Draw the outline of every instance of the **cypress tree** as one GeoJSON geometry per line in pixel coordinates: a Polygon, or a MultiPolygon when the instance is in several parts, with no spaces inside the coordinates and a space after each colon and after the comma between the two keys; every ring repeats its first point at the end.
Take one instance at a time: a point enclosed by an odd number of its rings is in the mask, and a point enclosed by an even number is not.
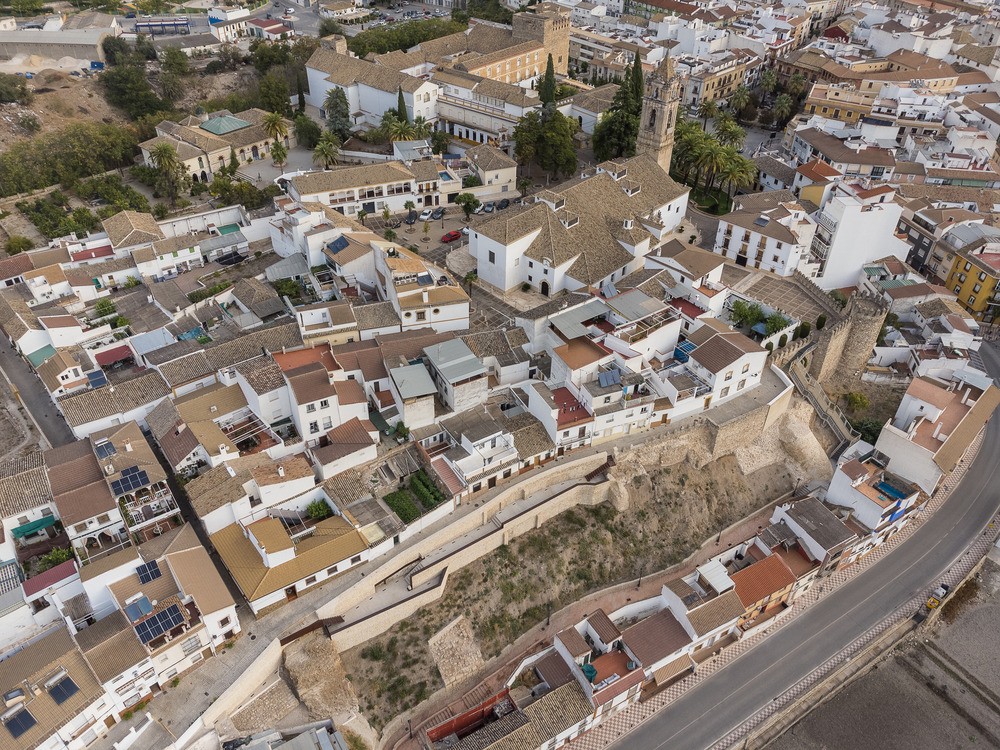
{"type": "Polygon", "coordinates": [[[403,93],[400,86],[398,90],[397,111],[398,118],[402,122],[408,122],[409,120],[407,110],[403,93]]]}
{"type": "Polygon", "coordinates": [[[304,113],[306,104],[304,92],[303,77],[301,73],[298,73],[296,77],[297,81],[298,113],[304,113]]]}
{"type": "Polygon", "coordinates": [[[630,72],[630,77],[628,81],[631,91],[632,104],[634,108],[632,113],[638,116],[641,112],[643,95],[644,95],[644,78],[641,63],[637,53],[633,59],[633,66],[630,72]]]}
{"type": "Polygon", "coordinates": [[[553,59],[550,53],[547,59],[546,70],[539,87],[539,93],[540,99],[543,104],[554,103],[556,96],[556,83],[553,59]]]}

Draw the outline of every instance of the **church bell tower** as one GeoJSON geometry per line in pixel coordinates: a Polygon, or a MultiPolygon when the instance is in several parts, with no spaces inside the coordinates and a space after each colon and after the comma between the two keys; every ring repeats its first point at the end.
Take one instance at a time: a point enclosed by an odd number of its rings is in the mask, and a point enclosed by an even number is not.
{"type": "Polygon", "coordinates": [[[674,146],[674,131],[680,99],[680,82],[675,74],[668,54],[653,73],[646,78],[644,85],[644,91],[636,149],[637,154],[652,154],[665,172],[669,173],[671,159],[674,146]]]}

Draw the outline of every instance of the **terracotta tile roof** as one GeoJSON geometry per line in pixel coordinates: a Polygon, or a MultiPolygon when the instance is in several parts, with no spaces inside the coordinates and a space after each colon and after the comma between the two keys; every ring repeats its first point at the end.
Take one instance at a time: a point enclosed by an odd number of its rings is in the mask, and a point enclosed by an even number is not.
{"type": "Polygon", "coordinates": [[[320,464],[328,464],[376,444],[377,440],[372,438],[371,433],[378,433],[375,427],[369,420],[361,420],[356,417],[349,421],[325,433],[330,442],[328,445],[316,448],[312,450],[313,455],[320,464]]]}
{"type": "Polygon", "coordinates": [[[751,353],[761,353],[767,351],[741,333],[734,331],[721,331],[713,330],[708,326],[702,326],[691,334],[688,338],[696,343],[697,347],[689,356],[714,374],[718,374],[745,355],[751,353]]]}
{"type": "Polygon", "coordinates": [[[77,643],[100,682],[106,683],[149,658],[149,654],[140,641],[126,615],[120,610],[115,610],[112,614],[78,632],[75,637],[77,643]]]}
{"type": "Polygon", "coordinates": [[[734,589],[743,605],[749,607],[795,583],[796,578],[786,562],[779,555],[773,554],[746,567],[730,576],[734,584],[734,589]]]}
{"type": "Polygon", "coordinates": [[[591,653],[592,649],[586,642],[582,635],[577,631],[575,627],[571,627],[559,632],[556,636],[572,657],[580,657],[591,653]]]}
{"type": "Polygon", "coordinates": [[[198,544],[192,548],[166,554],[166,560],[174,577],[184,593],[193,597],[202,615],[210,614],[234,605],[235,601],[215,568],[214,564],[202,545],[198,544]]]}
{"type": "Polygon", "coordinates": [[[372,303],[361,305],[352,305],[352,311],[356,319],[359,330],[375,330],[385,328],[398,328],[401,324],[400,319],[393,306],[391,301],[372,303]]]}
{"type": "Polygon", "coordinates": [[[622,635],[621,631],[614,624],[603,609],[599,609],[587,617],[587,622],[606,645],[610,644],[622,635]]]}
{"type": "Polygon", "coordinates": [[[247,496],[248,491],[242,486],[253,479],[250,469],[257,466],[272,464],[273,460],[265,452],[240,457],[212,469],[197,477],[187,484],[185,488],[194,510],[200,518],[204,518],[213,511],[247,496]],[[231,468],[235,476],[228,473],[231,468]]]}
{"type": "Polygon", "coordinates": [[[93,672],[74,642],[65,626],[61,626],[0,662],[0,692],[4,693],[23,686],[23,682],[42,685],[62,668],[79,690],[61,703],[57,703],[45,687],[25,705],[37,723],[16,739],[5,730],[4,747],[14,750],[27,750],[39,747],[54,733],[101,696],[104,692],[93,672]]]}
{"type": "Polygon", "coordinates": [[[130,380],[64,397],[58,401],[58,406],[71,427],[79,427],[103,418],[126,413],[138,408],[155,403],[169,395],[170,389],[158,372],[149,372],[130,380]]]}
{"type": "Polygon", "coordinates": [[[102,221],[102,225],[112,244],[116,248],[150,242],[164,238],[164,234],[151,214],[132,211],[122,211],[102,221]]]}
{"type": "Polygon", "coordinates": [[[236,371],[245,378],[249,386],[259,395],[263,395],[287,386],[280,368],[270,354],[252,359],[237,366],[236,371]]]}
{"type": "Polygon", "coordinates": [[[52,500],[52,492],[45,468],[42,451],[33,451],[26,454],[5,460],[0,465],[0,517],[7,518],[18,515],[27,511],[44,505],[52,500]]]}
{"type": "Polygon", "coordinates": [[[691,639],[669,609],[664,609],[659,612],[644,619],[622,632],[622,640],[643,667],[649,667],[676,652],[691,643],[691,639]]]}
{"type": "Polygon", "coordinates": [[[232,524],[211,535],[212,542],[242,592],[251,601],[284,588],[315,573],[363,552],[368,545],[364,537],[340,516],[333,516],[317,523],[314,533],[296,544],[295,555],[292,560],[272,568],[265,567],[262,558],[237,524],[232,524]]]}
{"type": "Polygon", "coordinates": [[[313,476],[312,468],[304,456],[300,454],[294,454],[283,458],[255,464],[249,467],[250,474],[259,487],[285,483],[294,480],[313,476]],[[279,467],[283,473],[279,472],[279,467]]]}
{"type": "Polygon", "coordinates": [[[729,590],[705,603],[695,607],[688,611],[687,616],[689,622],[699,636],[703,636],[712,631],[729,623],[735,623],[744,612],[745,608],[734,590],[729,590]]]}

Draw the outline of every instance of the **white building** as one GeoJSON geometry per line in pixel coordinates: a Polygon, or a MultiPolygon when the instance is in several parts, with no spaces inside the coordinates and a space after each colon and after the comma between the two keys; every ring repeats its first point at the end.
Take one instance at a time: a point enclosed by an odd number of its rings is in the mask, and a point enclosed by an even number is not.
{"type": "Polygon", "coordinates": [[[782,276],[791,276],[796,270],[804,272],[808,269],[812,242],[816,229],[816,223],[798,203],[788,202],[760,211],[744,209],[725,214],[719,221],[714,250],[739,265],[772,272],[782,276]]]}

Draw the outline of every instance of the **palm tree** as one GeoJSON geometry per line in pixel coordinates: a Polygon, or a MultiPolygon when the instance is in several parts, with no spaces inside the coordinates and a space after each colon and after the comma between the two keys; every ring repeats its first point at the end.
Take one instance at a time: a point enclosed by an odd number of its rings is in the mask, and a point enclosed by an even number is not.
{"type": "Polygon", "coordinates": [[[397,235],[395,231],[391,229],[387,229],[384,233],[384,238],[388,241],[393,242],[397,239],[397,235]]]}
{"type": "Polygon", "coordinates": [[[270,152],[273,162],[280,168],[286,162],[288,155],[288,151],[282,142],[276,140],[271,147],[270,152]]]}
{"type": "Polygon", "coordinates": [[[324,169],[328,169],[339,162],[340,150],[340,143],[336,136],[327,130],[321,136],[313,152],[313,162],[324,165],[324,169]]]}
{"type": "Polygon", "coordinates": [[[776,98],[773,109],[776,120],[781,123],[786,122],[794,112],[795,108],[795,104],[793,98],[788,94],[781,94],[776,98]]]}
{"type": "Polygon", "coordinates": [[[418,116],[414,118],[412,125],[413,135],[415,139],[426,139],[431,136],[432,130],[431,124],[422,116],[418,116]]]}
{"type": "Polygon", "coordinates": [[[150,160],[154,168],[162,174],[171,174],[176,171],[180,162],[178,156],[177,152],[171,144],[163,142],[153,147],[150,151],[150,160]]]}
{"type": "Polygon", "coordinates": [[[527,193],[532,184],[532,180],[530,178],[521,176],[517,181],[517,189],[523,198],[527,193]]]}
{"type": "Polygon", "coordinates": [[[288,125],[285,119],[280,113],[274,112],[270,112],[264,116],[261,123],[265,133],[270,139],[275,141],[285,138],[288,133],[288,125]]]}
{"type": "Polygon", "coordinates": [[[691,171],[697,166],[698,156],[708,138],[704,131],[696,124],[692,127],[678,127],[677,145],[673,155],[674,162],[673,166],[676,173],[680,177],[682,182],[688,183],[691,171]]]}
{"type": "Polygon", "coordinates": [[[339,103],[339,89],[336,87],[332,87],[327,93],[322,108],[328,119],[329,119],[329,113],[338,107],[339,103]]]}
{"type": "Polygon", "coordinates": [[[801,73],[797,72],[790,77],[786,86],[786,92],[793,97],[795,97],[802,93],[805,87],[806,81],[804,77],[801,73]]]}
{"type": "Polygon", "coordinates": [[[395,119],[387,124],[386,131],[390,142],[414,140],[414,125],[406,121],[395,119]]]}
{"type": "Polygon", "coordinates": [[[744,129],[731,120],[728,120],[717,124],[716,128],[713,134],[716,139],[725,146],[732,146],[738,149],[741,148],[746,136],[744,129]]]}
{"type": "Polygon", "coordinates": [[[468,285],[470,295],[472,286],[478,281],[478,273],[474,270],[469,272],[463,277],[463,281],[468,285]]]}
{"type": "Polygon", "coordinates": [[[769,93],[773,92],[777,87],[778,83],[778,79],[777,75],[773,69],[769,68],[761,72],[760,81],[760,85],[764,92],[769,93]]]}
{"type": "Polygon", "coordinates": [[[358,211],[357,216],[360,223],[364,226],[365,219],[368,215],[367,211],[363,209],[358,211]]]}
{"type": "Polygon", "coordinates": [[[729,99],[729,106],[734,114],[738,114],[748,107],[751,101],[750,91],[745,86],[741,85],[734,90],[729,99]]]}
{"type": "Polygon", "coordinates": [[[697,116],[703,119],[703,128],[707,128],[707,120],[713,118],[718,114],[718,108],[714,101],[705,99],[702,99],[697,108],[697,116]]]}
{"type": "Polygon", "coordinates": [[[727,149],[725,163],[719,171],[720,186],[728,185],[727,194],[731,199],[735,190],[751,186],[755,180],[757,171],[756,165],[750,160],[736,152],[735,149],[727,149]]]}
{"type": "Polygon", "coordinates": [[[727,160],[726,148],[715,139],[707,138],[697,156],[696,164],[701,175],[705,176],[704,187],[707,191],[711,190],[718,172],[724,165],[727,160]]]}

